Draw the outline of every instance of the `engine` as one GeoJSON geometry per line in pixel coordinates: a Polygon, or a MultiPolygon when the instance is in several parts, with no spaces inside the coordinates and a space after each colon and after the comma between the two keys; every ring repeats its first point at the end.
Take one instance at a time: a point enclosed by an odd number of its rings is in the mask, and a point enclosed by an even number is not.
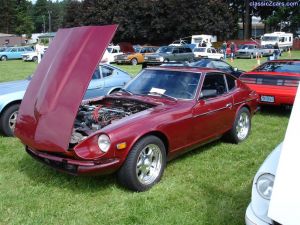
{"type": "Polygon", "coordinates": [[[106,98],[102,100],[80,105],[74,124],[73,131],[70,142],[70,146],[75,145],[82,140],[92,133],[114,122],[115,121],[147,109],[153,107],[153,105],[146,103],[134,100],[122,99],[106,98]]]}

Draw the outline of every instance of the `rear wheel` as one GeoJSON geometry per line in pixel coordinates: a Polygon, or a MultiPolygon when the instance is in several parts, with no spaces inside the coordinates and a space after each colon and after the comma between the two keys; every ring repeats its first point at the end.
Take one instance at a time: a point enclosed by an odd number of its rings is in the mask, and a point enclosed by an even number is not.
{"type": "Polygon", "coordinates": [[[236,116],[235,121],[232,128],[231,129],[228,133],[227,136],[230,142],[237,143],[244,141],[248,136],[250,132],[251,128],[251,118],[249,110],[246,108],[244,107],[240,109],[236,116]]]}
{"type": "Polygon", "coordinates": [[[17,118],[19,108],[20,104],[16,104],[9,106],[2,114],[0,118],[0,129],[2,133],[6,136],[14,136],[14,130],[17,118]]]}
{"type": "Polygon", "coordinates": [[[131,64],[133,65],[137,65],[138,64],[138,60],[136,58],[132,58],[134,59],[131,59],[131,64]]]}
{"type": "Polygon", "coordinates": [[[126,160],[121,168],[118,173],[118,180],[120,184],[131,190],[140,192],[148,190],[160,180],[164,171],[166,163],[166,150],[164,144],[158,137],[150,135],[152,136],[147,136],[139,140],[134,146],[129,153],[126,160]]]}

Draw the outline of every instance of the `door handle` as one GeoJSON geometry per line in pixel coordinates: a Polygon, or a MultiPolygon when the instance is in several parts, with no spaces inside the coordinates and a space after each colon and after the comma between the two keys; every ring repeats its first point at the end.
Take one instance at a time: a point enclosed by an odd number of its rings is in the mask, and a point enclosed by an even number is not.
{"type": "Polygon", "coordinates": [[[232,107],[232,103],[228,103],[227,105],[226,103],[226,108],[231,108],[232,107]]]}

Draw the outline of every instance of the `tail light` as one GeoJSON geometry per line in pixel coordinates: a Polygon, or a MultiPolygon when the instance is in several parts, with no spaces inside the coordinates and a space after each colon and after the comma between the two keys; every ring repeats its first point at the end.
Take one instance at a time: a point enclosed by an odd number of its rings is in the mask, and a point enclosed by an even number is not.
{"type": "Polygon", "coordinates": [[[254,84],[256,84],[256,78],[242,77],[241,76],[240,80],[245,83],[254,84]]]}
{"type": "Polygon", "coordinates": [[[285,80],[284,82],[284,86],[298,87],[299,83],[299,81],[297,80],[285,80]]]}

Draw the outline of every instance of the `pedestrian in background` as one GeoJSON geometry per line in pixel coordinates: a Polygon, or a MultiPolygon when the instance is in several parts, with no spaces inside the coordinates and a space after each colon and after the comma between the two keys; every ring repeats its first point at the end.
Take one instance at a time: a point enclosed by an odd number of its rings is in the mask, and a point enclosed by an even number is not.
{"type": "Polygon", "coordinates": [[[233,62],[235,53],[235,46],[234,42],[231,42],[230,48],[231,58],[231,62],[233,62]]]}
{"type": "Polygon", "coordinates": [[[280,51],[277,41],[274,46],[274,58],[275,60],[279,58],[280,51]]]}
{"type": "Polygon", "coordinates": [[[226,56],[227,44],[225,40],[222,45],[222,49],[224,57],[224,60],[226,60],[226,58],[227,54],[226,56]]]}

